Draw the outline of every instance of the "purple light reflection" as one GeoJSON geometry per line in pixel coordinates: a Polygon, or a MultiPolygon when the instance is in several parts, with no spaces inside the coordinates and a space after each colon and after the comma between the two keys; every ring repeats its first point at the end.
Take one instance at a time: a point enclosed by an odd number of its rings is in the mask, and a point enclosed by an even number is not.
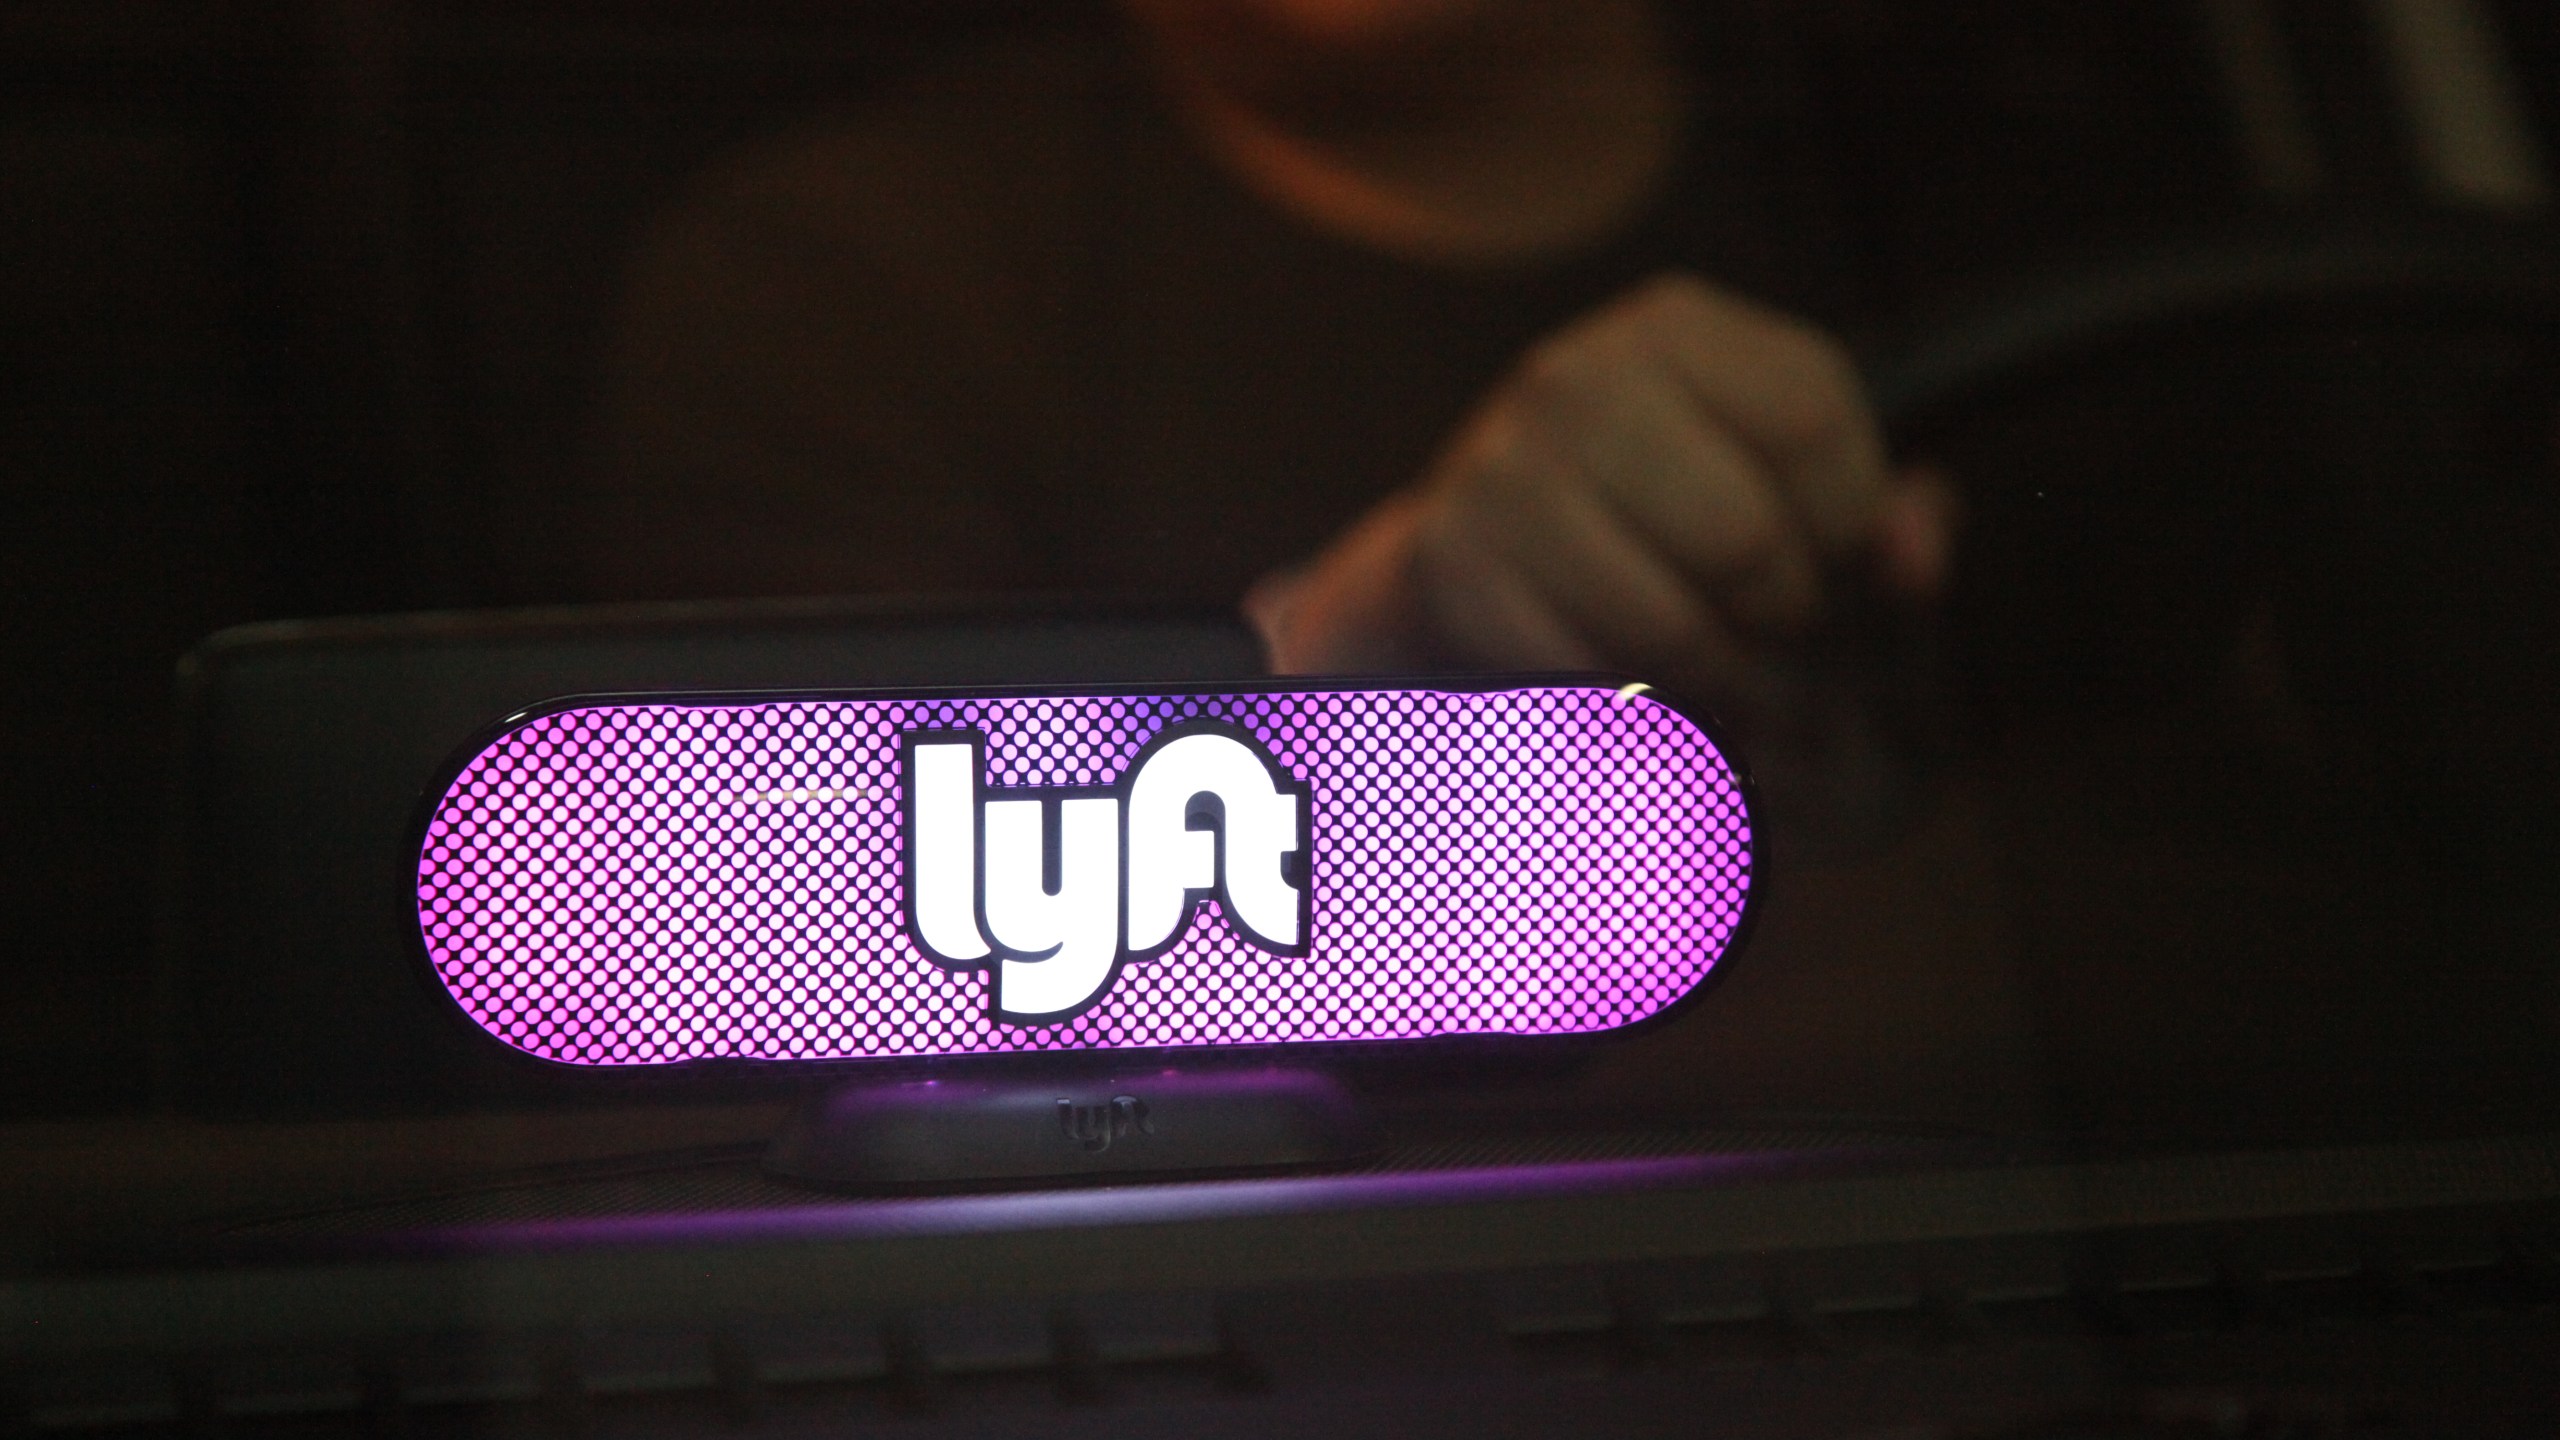
{"type": "Polygon", "coordinates": [[[547,1252],[614,1246],[733,1244],[942,1236],[1141,1225],[1281,1215],[1515,1202],[1583,1195],[1679,1189],[1798,1177],[1870,1162],[1867,1153],[1843,1151],[1673,1156],[1425,1171],[1310,1175],[1118,1185],[977,1194],[852,1199],[772,1208],[436,1227],[379,1237],[395,1249],[441,1253],[547,1252]]]}

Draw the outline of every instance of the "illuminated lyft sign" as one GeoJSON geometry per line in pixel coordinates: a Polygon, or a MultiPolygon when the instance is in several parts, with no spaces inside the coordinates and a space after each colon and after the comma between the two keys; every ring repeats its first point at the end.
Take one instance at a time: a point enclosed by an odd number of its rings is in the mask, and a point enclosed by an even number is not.
{"type": "Polygon", "coordinates": [[[1129,694],[927,694],[571,700],[522,715],[470,750],[441,791],[420,842],[416,912],[433,977],[474,1023],[518,1050],[575,1066],[826,1060],[1599,1033],[1656,1018],[1699,989],[1745,932],[1755,887],[1746,788],[1733,762],[1695,720],[1636,686],[1561,679],[1415,687],[1293,685],[1129,694]]]}
{"type": "Polygon", "coordinates": [[[983,734],[920,732],[907,740],[909,895],[915,938],[925,953],[950,966],[994,969],[993,1010],[999,1018],[1019,1022],[1049,1021],[1076,1014],[1102,995],[1124,958],[1157,954],[1177,940],[1201,900],[1214,897],[1227,920],[1246,940],[1276,955],[1303,955],[1307,949],[1307,797],[1250,735],[1223,725],[1193,721],[1164,731],[1142,751],[1119,785],[1103,790],[1051,789],[981,792],[983,734]]]}

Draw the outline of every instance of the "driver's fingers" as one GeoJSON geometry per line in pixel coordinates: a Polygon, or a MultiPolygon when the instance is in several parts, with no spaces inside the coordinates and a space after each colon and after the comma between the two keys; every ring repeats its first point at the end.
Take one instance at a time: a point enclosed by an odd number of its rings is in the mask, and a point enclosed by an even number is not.
{"type": "MultiPolygon", "coordinates": [[[[1551,526],[1588,524],[1584,517],[1556,513],[1568,495],[1613,511],[1650,552],[1628,586],[1639,594],[1669,587],[1691,609],[1700,595],[1747,629],[1797,629],[1811,621],[1820,601],[1820,578],[1800,517],[1779,496],[1768,466],[1691,398],[1682,382],[1658,362],[1568,347],[1533,353],[1475,441],[1470,470],[1476,486],[1512,514],[1522,544],[1537,544],[1551,526]],[[1681,573],[1658,582],[1651,574],[1665,562],[1681,573]]],[[[1662,624],[1686,619],[1667,597],[1648,607],[1662,624]]]]}
{"type": "Polygon", "coordinates": [[[1465,526],[1451,525],[1444,514],[1425,525],[1417,536],[1414,564],[1424,610],[1437,633],[1474,659],[1500,668],[1582,670],[1605,668],[1603,660],[1505,553],[1465,526]]]}
{"type": "Polygon", "coordinates": [[[1499,597],[1478,624],[1527,612],[1539,617],[1533,636],[1542,652],[1562,655],[1577,650],[1652,680],[1692,686],[1711,680],[1718,689],[1742,684],[1753,665],[1725,622],[1681,574],[1620,514],[1586,488],[1545,486],[1507,497],[1504,504],[1446,506],[1423,538],[1440,576],[1468,575],[1476,588],[1499,597]],[[1571,645],[1557,645],[1542,632],[1560,626],[1571,638],[1571,645]]]}
{"type": "Polygon", "coordinates": [[[1836,561],[1862,555],[1873,542],[1886,492],[1885,448],[1853,362],[1837,343],[1805,324],[1687,276],[1672,275],[1641,287],[1577,330],[1640,349],[1652,368],[1673,378],[1699,410],[1726,429],[1768,469],[1781,500],[1798,515],[1817,552],[1836,561]]]}
{"type": "Polygon", "coordinates": [[[1946,473],[1934,467],[1925,465],[1903,468],[1891,482],[1880,527],[1877,547],[1880,575],[1892,589],[1910,600],[1934,600],[1945,587],[1953,558],[1954,536],[1960,509],[1959,495],[1946,473]]]}

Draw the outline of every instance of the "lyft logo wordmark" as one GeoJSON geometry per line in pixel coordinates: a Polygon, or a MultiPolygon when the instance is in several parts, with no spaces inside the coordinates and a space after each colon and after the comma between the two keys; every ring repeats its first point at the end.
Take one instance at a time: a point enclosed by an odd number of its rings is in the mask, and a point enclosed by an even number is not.
{"type": "Polygon", "coordinates": [[[1308,815],[1307,793],[1250,734],[1222,722],[1195,721],[1167,728],[1141,751],[1116,785],[1100,788],[988,788],[984,782],[985,736],[975,730],[915,731],[903,740],[908,918],[912,937],[929,956],[949,968],[993,970],[993,1012],[1003,1021],[1040,1024],[1073,1018],[1105,995],[1124,960],[1160,953],[1182,936],[1200,902],[1213,897],[1235,931],[1259,948],[1288,956],[1308,953],[1308,815]]]}

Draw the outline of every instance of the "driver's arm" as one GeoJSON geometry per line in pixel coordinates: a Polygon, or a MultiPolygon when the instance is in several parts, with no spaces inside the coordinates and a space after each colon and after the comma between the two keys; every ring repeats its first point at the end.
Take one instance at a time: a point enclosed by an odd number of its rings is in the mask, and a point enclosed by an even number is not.
{"type": "Polygon", "coordinates": [[[1376,507],[1304,568],[1263,581],[1247,602],[1278,669],[1291,673],[1463,665],[1509,668],[1614,668],[1668,683],[1713,702],[1746,730],[1772,705],[1782,647],[1818,624],[1836,577],[1864,568],[1890,593],[1917,600],[1933,595],[1947,569],[1951,507],[1945,487],[1927,476],[1893,474],[1854,369],[1839,346],[1814,329],[1686,276],[1664,277],[1641,287],[1537,344],[1461,425],[1415,488],[1376,507]]]}

